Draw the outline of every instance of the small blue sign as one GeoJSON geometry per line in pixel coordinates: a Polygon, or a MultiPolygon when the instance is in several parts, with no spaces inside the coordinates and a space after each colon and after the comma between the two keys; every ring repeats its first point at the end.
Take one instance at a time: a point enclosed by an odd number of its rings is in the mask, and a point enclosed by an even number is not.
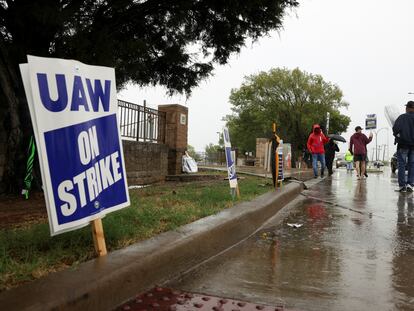
{"type": "Polygon", "coordinates": [[[231,145],[229,132],[228,128],[224,127],[223,130],[223,136],[225,149],[226,159],[230,188],[236,188],[237,186],[237,176],[236,171],[235,160],[232,155],[231,145]]]}
{"type": "Polygon", "coordinates": [[[237,180],[237,176],[235,166],[234,159],[233,161],[232,156],[231,147],[226,147],[225,150],[226,154],[226,158],[228,171],[229,180],[237,180]]]}

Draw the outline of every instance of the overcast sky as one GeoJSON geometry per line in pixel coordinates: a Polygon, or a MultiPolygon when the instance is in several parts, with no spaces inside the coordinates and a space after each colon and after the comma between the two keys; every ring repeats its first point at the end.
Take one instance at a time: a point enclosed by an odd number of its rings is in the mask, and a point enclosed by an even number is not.
{"type": "MultiPolygon", "coordinates": [[[[349,109],[343,112],[351,117],[351,123],[347,133],[343,135],[348,139],[356,125],[364,126],[366,114],[376,113],[378,117],[378,128],[389,127],[384,115],[384,106],[392,104],[400,106],[402,111],[406,102],[414,97],[407,92],[414,92],[414,0],[299,0],[301,6],[285,17],[284,29],[245,47],[240,54],[232,56],[228,65],[216,67],[214,75],[194,89],[192,96],[188,99],[179,96],[167,97],[163,88],[140,88],[131,86],[118,94],[118,98],[140,104],[146,98],[148,106],[156,108],[158,104],[167,104],[178,103],[189,107],[189,144],[194,146],[197,151],[203,151],[206,144],[218,142],[218,133],[223,127],[222,117],[231,112],[228,98],[231,88],[239,88],[245,76],[278,67],[293,69],[297,67],[310,73],[322,75],[325,80],[337,84],[344,93],[344,100],[350,103],[349,109]]],[[[387,144],[387,130],[382,130],[378,136],[378,144],[387,144]]],[[[392,149],[393,140],[390,128],[388,140],[392,149]]],[[[346,151],[346,145],[342,144],[341,151],[346,151]]],[[[370,147],[375,146],[375,140],[370,147]]]]}

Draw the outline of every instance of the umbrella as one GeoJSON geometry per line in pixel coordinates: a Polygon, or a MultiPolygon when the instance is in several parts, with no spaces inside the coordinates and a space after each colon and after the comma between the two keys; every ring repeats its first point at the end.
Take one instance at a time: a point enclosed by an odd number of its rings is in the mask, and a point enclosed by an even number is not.
{"type": "Polygon", "coordinates": [[[332,139],[333,140],[339,141],[342,142],[344,142],[345,144],[346,140],[346,139],[340,135],[336,134],[329,134],[328,137],[332,139]]]}

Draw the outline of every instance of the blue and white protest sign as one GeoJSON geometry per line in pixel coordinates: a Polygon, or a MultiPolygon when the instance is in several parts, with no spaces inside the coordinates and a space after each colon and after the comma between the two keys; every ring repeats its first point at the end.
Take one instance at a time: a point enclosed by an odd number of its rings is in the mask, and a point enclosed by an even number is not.
{"type": "Polygon", "coordinates": [[[283,147],[283,140],[280,140],[280,143],[278,147],[276,153],[277,151],[276,157],[277,155],[276,163],[278,175],[277,176],[277,180],[278,182],[282,182],[284,179],[284,166],[283,147]]]}
{"type": "Polygon", "coordinates": [[[232,156],[231,145],[228,128],[224,126],[223,130],[224,148],[225,146],[226,161],[227,165],[228,175],[230,186],[230,188],[237,188],[237,178],[235,162],[235,157],[232,156]]]}
{"type": "Polygon", "coordinates": [[[21,72],[32,120],[36,140],[48,215],[52,235],[75,229],[87,224],[92,220],[99,218],[108,213],[130,205],[122,146],[118,126],[115,73],[113,68],[86,65],[76,61],[28,56],[28,63],[20,65],[21,72]]]}

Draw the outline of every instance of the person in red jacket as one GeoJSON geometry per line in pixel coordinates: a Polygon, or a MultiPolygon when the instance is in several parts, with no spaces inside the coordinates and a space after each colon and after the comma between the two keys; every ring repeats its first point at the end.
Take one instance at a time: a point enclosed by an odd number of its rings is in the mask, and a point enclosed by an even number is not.
{"type": "Polygon", "coordinates": [[[361,179],[363,176],[367,176],[366,173],[366,162],[367,150],[366,145],[372,141],[373,135],[371,132],[369,138],[364,134],[362,133],[362,129],[359,125],[355,129],[356,133],[351,136],[350,142],[350,146],[349,150],[354,157],[354,161],[356,166],[357,175],[357,179],[361,179]]]}
{"type": "Polygon", "coordinates": [[[314,124],[312,132],[309,136],[307,143],[307,147],[312,155],[312,162],[314,177],[317,178],[318,174],[318,160],[321,164],[321,177],[325,176],[324,175],[325,163],[325,152],[324,145],[329,142],[329,138],[324,135],[319,124],[314,124]]]}

